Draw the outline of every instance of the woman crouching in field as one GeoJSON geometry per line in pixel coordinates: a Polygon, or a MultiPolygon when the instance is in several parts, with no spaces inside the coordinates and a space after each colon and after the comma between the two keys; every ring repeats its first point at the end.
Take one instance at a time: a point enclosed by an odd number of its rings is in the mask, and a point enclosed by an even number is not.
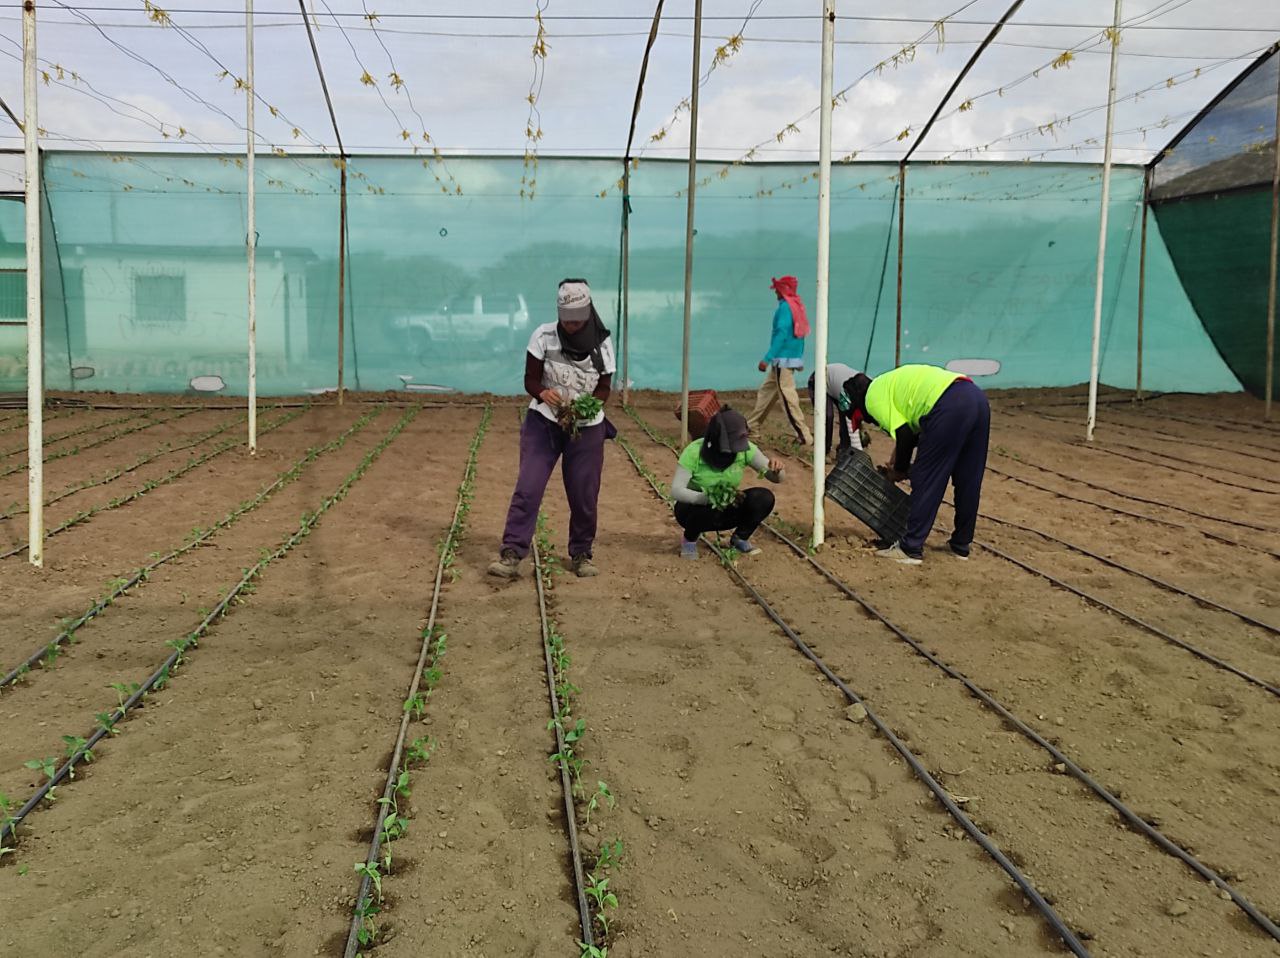
{"type": "Polygon", "coordinates": [[[680,456],[671,487],[676,521],[682,526],[681,557],[697,559],[697,541],[702,532],[732,530],[731,547],[743,555],[754,555],[761,551],[750,543],[750,537],[773,511],[776,499],[771,491],[762,487],[739,490],[745,470],[749,466],[774,484],[783,481],[783,466],[778,460],[767,458],[750,440],[747,420],[741,413],[726,407],[709,421],[704,437],[689,444],[680,456]]]}

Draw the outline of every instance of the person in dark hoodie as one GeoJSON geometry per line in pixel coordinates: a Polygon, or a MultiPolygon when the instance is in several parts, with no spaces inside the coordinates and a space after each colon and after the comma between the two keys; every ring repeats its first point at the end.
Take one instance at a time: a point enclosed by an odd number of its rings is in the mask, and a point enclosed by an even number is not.
{"type": "Polygon", "coordinates": [[[762,487],[739,490],[747,466],[775,484],[783,480],[783,466],[778,460],[768,458],[750,441],[747,419],[734,409],[726,406],[709,421],[704,437],[690,443],[680,455],[671,486],[675,517],[682,528],[681,551],[682,558],[697,559],[697,539],[706,531],[733,530],[730,546],[742,555],[754,555],[761,551],[750,542],[750,537],[773,510],[776,499],[771,491],[762,487]]]}
{"type": "Polygon", "coordinates": [[[562,473],[570,514],[568,549],[573,572],[580,577],[598,575],[591,551],[597,528],[597,504],[602,475],[604,443],[611,428],[602,411],[590,420],[580,420],[572,432],[563,425],[569,405],[580,396],[592,395],[603,402],[608,399],[616,366],[613,343],[593,304],[586,280],[566,279],[559,284],[557,302],[558,322],[543,324],[532,333],[525,359],[524,388],[532,399],[521,429],[519,470],[506,521],[499,558],[489,566],[489,574],[504,578],[517,578],[522,559],[528,554],[544,492],[557,461],[563,457],[562,473]]]}
{"type": "Polygon", "coordinates": [[[896,442],[889,461],[881,470],[894,483],[910,477],[911,495],[906,531],[901,540],[876,554],[910,566],[922,564],[924,543],[933,525],[949,481],[954,485],[955,526],[948,545],[953,556],[968,560],[973,541],[988,450],[991,411],[985,393],[967,377],[932,365],[905,365],[872,378],[860,373],[846,381],[843,387],[852,409],[890,435],[896,442]]]}

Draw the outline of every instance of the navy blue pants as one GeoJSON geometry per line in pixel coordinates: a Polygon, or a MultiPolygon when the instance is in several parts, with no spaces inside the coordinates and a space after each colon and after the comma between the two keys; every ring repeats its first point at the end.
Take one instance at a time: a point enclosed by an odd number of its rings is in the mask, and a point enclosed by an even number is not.
{"type": "Polygon", "coordinates": [[[906,533],[901,541],[902,550],[912,555],[919,555],[934,523],[949,480],[954,486],[955,526],[949,543],[965,554],[973,541],[987,456],[990,427],[990,407],[984,392],[969,380],[956,380],[943,394],[929,413],[922,420],[915,460],[910,470],[911,494],[906,533]]]}

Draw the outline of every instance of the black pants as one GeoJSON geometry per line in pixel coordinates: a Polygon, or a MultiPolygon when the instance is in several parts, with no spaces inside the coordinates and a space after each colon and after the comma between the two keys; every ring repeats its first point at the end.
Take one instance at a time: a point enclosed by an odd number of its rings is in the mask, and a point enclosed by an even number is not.
{"type": "Polygon", "coordinates": [[[696,505],[685,503],[676,503],[674,511],[676,519],[683,529],[685,542],[695,541],[703,532],[733,529],[737,538],[748,539],[772,512],[775,504],[774,494],[770,490],[760,487],[753,487],[744,491],[741,502],[722,510],[717,510],[708,505],[696,505]]]}

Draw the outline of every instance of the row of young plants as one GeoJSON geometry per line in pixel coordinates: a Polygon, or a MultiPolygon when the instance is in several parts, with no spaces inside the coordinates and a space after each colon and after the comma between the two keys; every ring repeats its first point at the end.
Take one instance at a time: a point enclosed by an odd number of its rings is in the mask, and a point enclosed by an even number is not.
{"type": "MultiPolygon", "coordinates": [[[[13,415],[0,419],[0,434],[8,433],[21,428],[26,428],[28,424],[28,419],[25,409],[13,415]]],[[[79,409],[65,409],[60,411],[47,413],[42,420],[46,426],[51,422],[74,415],[79,409]]]]}
{"type": "MultiPolygon", "coordinates": [[[[24,680],[37,664],[50,669],[62,653],[62,645],[76,642],[75,634],[82,627],[136,587],[146,583],[155,569],[196,548],[264,503],[281,488],[295,480],[315,461],[325,454],[341,448],[350,437],[364,428],[382,412],[380,408],[364,415],[338,436],[324,444],[308,449],[305,455],[253,497],[240,503],[225,516],[207,528],[195,527],[189,532],[182,545],[166,553],[154,552],[149,555],[151,561],[127,575],[118,577],[106,583],[106,592],[78,617],[63,619],[60,624],[60,632],[51,640],[36,650],[22,663],[0,678],[0,692],[24,680]]],[[[267,428],[275,428],[278,423],[267,428]]]]}
{"type": "MultiPolygon", "coordinates": [[[[103,485],[129,474],[161,457],[192,448],[244,423],[246,416],[242,416],[206,432],[187,442],[175,445],[171,442],[165,442],[151,452],[142,454],[133,463],[110,471],[100,476],[87,479],[75,484],[45,500],[43,504],[47,507],[82,491],[103,485]]],[[[4,512],[0,513],[0,521],[28,513],[28,505],[23,501],[14,501],[4,512]]]]}
{"type": "Polygon", "coordinates": [[[384,906],[383,879],[393,873],[394,859],[393,844],[406,834],[411,821],[399,802],[412,796],[412,771],[426,767],[437,744],[431,736],[421,736],[406,745],[410,721],[420,721],[426,714],[428,702],[443,676],[442,665],[447,649],[447,634],[437,624],[442,584],[446,571],[453,582],[459,577],[455,567],[457,549],[466,536],[467,521],[473,504],[478,455],[491,421],[493,407],[486,405],[477,429],[471,441],[450,527],[437,546],[439,557],[430,608],[420,636],[423,647],[402,709],[403,713],[382,796],[377,800],[378,812],[367,858],[354,864],[354,871],[361,876],[345,952],[349,956],[376,944],[381,931],[376,921],[384,906]]]}
{"type": "MultiPolygon", "coordinates": [[[[163,419],[150,418],[146,421],[108,434],[93,441],[46,454],[42,460],[45,464],[74,456],[80,453],[106,444],[120,438],[161,425],[168,424],[192,414],[195,410],[178,413],[163,419]]],[[[0,479],[27,470],[27,464],[23,462],[0,472],[0,479]]]]}
{"type": "MultiPolygon", "coordinates": [[[[46,530],[45,537],[49,538],[86,522],[101,513],[136,501],[154,489],[173,482],[197,468],[228,451],[243,445],[243,439],[235,438],[221,443],[205,454],[191,458],[182,466],[154,479],[149,480],[132,492],[112,499],[105,503],[77,512],[61,523],[46,530]]],[[[263,424],[258,431],[261,436],[272,431],[303,415],[305,409],[288,413],[276,420],[263,424]]],[[[0,559],[10,558],[25,551],[29,545],[24,542],[0,554],[0,559]]]]}
{"type": "Polygon", "coordinates": [[[588,791],[583,775],[590,761],[583,756],[583,742],[587,733],[587,722],[576,711],[576,699],[582,690],[570,678],[571,658],[553,611],[554,577],[563,570],[556,556],[545,514],[540,513],[537,522],[534,549],[541,592],[545,653],[554,711],[547,728],[555,733],[557,748],[548,760],[558,766],[563,782],[567,787],[566,806],[571,843],[575,850],[575,876],[587,906],[583,922],[583,938],[579,940],[580,958],[607,958],[613,917],[619,906],[617,895],[610,887],[613,873],[621,863],[624,842],[619,838],[601,841],[596,849],[589,869],[581,859],[574,812],[581,812],[584,827],[590,827],[596,814],[616,806],[616,798],[607,782],[597,778],[594,789],[588,791]]]}
{"type": "Polygon", "coordinates": [[[254,584],[270,564],[286,555],[312,532],[322,517],[336,504],[344,499],[354,484],[360,480],[386,449],[420,412],[421,406],[413,406],[406,411],[378,444],[369,450],[333,493],[324,498],[314,511],[303,513],[297,529],[273,550],[265,551],[257,563],[245,569],[242,576],[191,632],[165,643],[172,651],[155,671],[142,683],[118,683],[112,686],[117,691],[118,703],[114,709],[98,714],[96,727],[88,738],[65,737],[68,755],[61,765],[56,765],[56,758],[31,759],[26,765],[45,774],[46,780],[15,813],[7,799],[3,804],[4,821],[0,825],[0,846],[16,842],[16,829],[35,808],[55,800],[55,789],[64,780],[73,779],[76,765],[94,761],[94,750],[102,739],[118,734],[122,720],[151,693],[164,689],[203,636],[236,605],[241,604],[254,590],[254,584]]]}
{"type": "MultiPolygon", "coordinates": [[[[60,441],[82,435],[125,422],[148,418],[148,414],[132,412],[125,415],[79,427],[57,435],[43,436],[44,446],[49,446],[60,441]]],[[[0,459],[26,452],[28,448],[28,443],[23,444],[0,452],[0,459]]]]}

